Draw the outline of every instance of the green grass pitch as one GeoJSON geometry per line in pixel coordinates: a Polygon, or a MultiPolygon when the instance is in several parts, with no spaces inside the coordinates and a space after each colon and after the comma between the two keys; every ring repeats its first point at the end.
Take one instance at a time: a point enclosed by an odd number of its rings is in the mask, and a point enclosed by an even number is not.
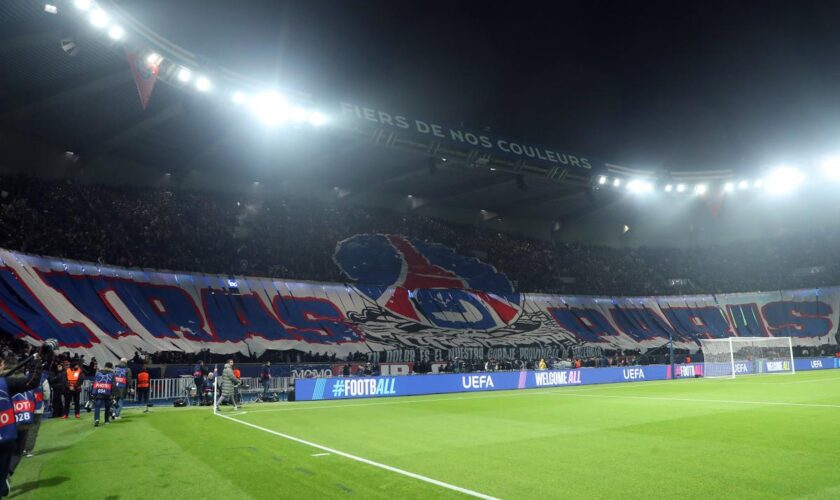
{"type": "Polygon", "coordinates": [[[158,499],[299,498],[470,498],[470,492],[494,498],[704,498],[840,498],[840,369],[792,375],[746,377],[733,380],[685,380],[400,398],[304,403],[249,404],[240,413],[228,408],[221,413],[231,419],[214,416],[209,408],[193,409],[157,408],[150,415],[128,410],[121,421],[95,429],[88,413],[79,421],[50,420],[43,425],[35,458],[25,459],[12,480],[12,498],[158,499]],[[289,437],[328,448],[317,448],[289,437]]]}

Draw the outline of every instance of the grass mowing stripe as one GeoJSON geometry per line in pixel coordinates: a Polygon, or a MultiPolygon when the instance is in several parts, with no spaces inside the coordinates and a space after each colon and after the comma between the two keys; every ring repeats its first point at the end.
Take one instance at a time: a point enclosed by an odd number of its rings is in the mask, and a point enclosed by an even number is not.
{"type": "Polygon", "coordinates": [[[840,408],[840,404],[797,403],[785,402],[751,401],[747,400],[729,400],[696,398],[682,398],[664,397],[620,395],[583,394],[570,392],[568,393],[555,393],[559,395],[598,398],[627,399],[635,399],[664,401],[687,402],[720,403],[754,405],[783,406],[805,407],[826,408],[840,408]]]}
{"type": "Polygon", "coordinates": [[[217,413],[216,415],[234,422],[302,444],[369,465],[425,482],[474,497],[486,500],[499,500],[497,498],[431,478],[418,474],[347,453],[269,429],[247,422],[228,416],[217,413]]]}

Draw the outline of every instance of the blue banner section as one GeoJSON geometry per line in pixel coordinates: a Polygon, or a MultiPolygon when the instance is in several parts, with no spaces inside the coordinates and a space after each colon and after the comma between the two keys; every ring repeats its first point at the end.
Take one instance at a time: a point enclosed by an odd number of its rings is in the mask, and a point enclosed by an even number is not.
{"type": "MultiPolygon", "coordinates": [[[[590,368],[563,370],[477,373],[378,377],[300,379],[296,381],[295,389],[297,401],[372,398],[502,390],[510,390],[612,383],[635,382],[671,379],[671,367],[667,365],[650,365],[627,367],[590,368]]],[[[809,358],[795,360],[796,370],[814,370],[840,368],[840,358],[809,358]]],[[[703,372],[703,363],[676,365],[676,378],[701,376],[703,372]]],[[[768,371],[783,370],[781,366],[768,371]]]]}
{"type": "Polygon", "coordinates": [[[348,399],[483,391],[520,389],[651,380],[663,380],[669,377],[670,367],[664,365],[600,368],[585,368],[573,370],[530,371],[404,376],[386,377],[301,379],[296,382],[296,399],[304,400],[348,399]]]}

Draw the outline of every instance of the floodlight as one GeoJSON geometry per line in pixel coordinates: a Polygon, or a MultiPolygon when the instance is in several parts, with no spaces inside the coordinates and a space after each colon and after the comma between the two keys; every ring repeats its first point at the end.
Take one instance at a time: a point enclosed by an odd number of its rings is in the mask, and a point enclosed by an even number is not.
{"type": "Polygon", "coordinates": [[[749,182],[746,180],[741,180],[738,184],[738,188],[742,190],[748,189],[749,187],[749,182]]]}
{"type": "Polygon", "coordinates": [[[87,11],[91,6],[92,4],[92,0],[75,0],[74,4],[76,8],[77,8],[83,11],[87,11]]]}
{"type": "MultiPolygon", "coordinates": [[[[310,114],[309,120],[310,124],[317,127],[327,124],[328,119],[326,115],[317,111],[315,111],[310,114]]],[[[442,161],[444,162],[447,160],[443,157],[442,161]]]]}
{"type": "Polygon", "coordinates": [[[673,189],[673,185],[671,184],[667,184],[664,189],[667,192],[671,192],[673,189]]]}
{"type": "Polygon", "coordinates": [[[254,97],[250,101],[251,109],[263,123],[269,126],[277,126],[286,121],[289,117],[289,107],[283,96],[274,92],[263,92],[254,97]]]}
{"type": "Polygon", "coordinates": [[[700,195],[704,195],[707,191],[708,187],[704,184],[699,184],[695,185],[694,190],[695,194],[700,195]]]}
{"type": "Polygon", "coordinates": [[[244,93],[240,91],[235,91],[232,96],[232,100],[235,104],[240,105],[246,102],[247,98],[247,97],[244,93]]]}
{"type": "Polygon", "coordinates": [[[607,177],[602,175],[602,176],[599,177],[598,182],[599,185],[604,185],[607,181],[607,177]]]}
{"type": "Polygon", "coordinates": [[[118,25],[114,25],[109,29],[108,34],[109,37],[114,40],[118,40],[122,39],[125,34],[124,29],[118,25]]]}
{"type": "Polygon", "coordinates": [[[45,4],[44,9],[45,12],[52,14],[57,14],[58,10],[57,6],[47,3],[49,4],[45,4]]]}
{"type": "Polygon", "coordinates": [[[178,70],[177,77],[181,82],[188,82],[192,77],[192,73],[188,68],[182,67],[178,70]]]}
{"type": "Polygon", "coordinates": [[[621,180],[617,178],[613,181],[613,186],[615,187],[619,187],[621,184],[621,180]]]}
{"type": "Polygon", "coordinates": [[[755,188],[761,188],[763,185],[764,181],[761,179],[757,179],[753,184],[755,188]]]}
{"type": "Polygon", "coordinates": [[[804,174],[798,170],[792,167],[781,167],[772,171],[767,178],[766,187],[767,191],[771,193],[780,194],[789,192],[797,188],[804,181],[804,174]]]}
{"type": "Polygon", "coordinates": [[[829,179],[835,181],[840,179],[840,157],[832,157],[824,159],[821,163],[821,168],[825,176],[829,179]]]}
{"type": "Polygon", "coordinates": [[[308,111],[301,107],[296,106],[289,108],[288,112],[290,119],[294,122],[300,123],[308,121],[309,115],[308,111]]]}
{"type": "Polygon", "coordinates": [[[151,52],[153,53],[148,54],[146,58],[147,65],[154,66],[152,67],[157,66],[162,62],[163,58],[161,55],[155,52],[151,52]]]}
{"type": "Polygon", "coordinates": [[[732,182],[727,182],[724,186],[724,191],[729,193],[733,192],[735,188],[735,184],[732,182]]]}
{"type": "Polygon", "coordinates": [[[98,28],[103,28],[108,24],[109,20],[108,16],[103,10],[96,8],[91,14],[89,19],[92,25],[98,28]]]}
{"type": "Polygon", "coordinates": [[[677,192],[684,192],[686,188],[687,187],[683,184],[678,184],[676,187],[677,192]]]}
{"type": "Polygon", "coordinates": [[[210,80],[203,76],[200,76],[196,81],[196,89],[202,92],[206,92],[206,91],[210,90],[211,86],[212,86],[210,80]]]}

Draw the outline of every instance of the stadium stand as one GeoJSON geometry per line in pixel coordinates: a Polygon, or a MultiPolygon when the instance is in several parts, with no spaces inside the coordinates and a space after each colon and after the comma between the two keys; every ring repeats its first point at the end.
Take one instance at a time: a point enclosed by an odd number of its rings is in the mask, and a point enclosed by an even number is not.
{"type": "Polygon", "coordinates": [[[507,275],[521,291],[602,295],[665,295],[679,293],[724,293],[837,285],[840,281],[838,233],[825,233],[690,249],[643,248],[618,249],[558,241],[541,241],[475,227],[457,226],[419,215],[359,207],[339,206],[299,198],[269,199],[225,194],[115,187],[38,180],[22,176],[0,177],[0,247],[29,253],[133,267],[334,282],[346,280],[332,259],[337,242],[359,233],[398,234],[443,244],[463,255],[479,257],[507,275]]]}

